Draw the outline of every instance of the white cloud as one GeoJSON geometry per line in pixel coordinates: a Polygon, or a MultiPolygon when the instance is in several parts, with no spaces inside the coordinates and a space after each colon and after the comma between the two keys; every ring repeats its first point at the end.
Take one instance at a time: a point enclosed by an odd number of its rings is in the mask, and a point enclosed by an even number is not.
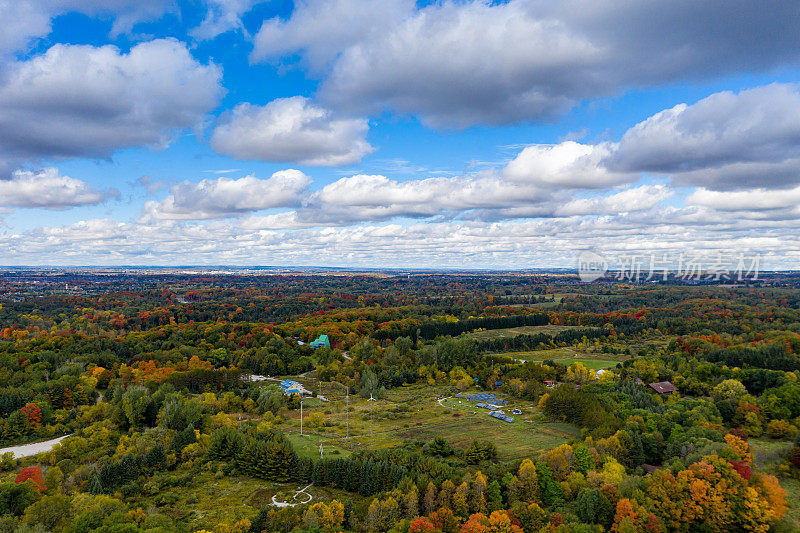
{"type": "Polygon", "coordinates": [[[55,45],[42,55],[12,65],[0,83],[0,167],[5,166],[5,174],[22,162],[77,157],[107,157],[120,148],[146,145],[161,148],[169,144],[176,132],[197,125],[208,111],[214,108],[222,94],[219,69],[213,65],[203,65],[194,60],[184,45],[174,40],[157,40],[136,45],[125,55],[113,46],[94,47],[88,46],[55,45]]]}
{"type": "MultiPolygon", "coordinates": [[[[774,84],[734,93],[728,91],[716,93],[692,105],[681,104],[656,114],[630,129],[624,134],[611,162],[625,170],[665,173],[676,173],[721,167],[734,164],[773,163],[800,157],[800,93],[797,86],[774,84]]],[[[701,178],[695,173],[694,179],[701,178]]]]}
{"type": "Polygon", "coordinates": [[[57,168],[46,168],[39,171],[15,171],[10,180],[0,180],[0,205],[7,207],[61,209],[78,206],[96,204],[119,195],[115,189],[102,191],[94,189],[84,181],[61,175],[57,168]]]}
{"type": "Polygon", "coordinates": [[[121,223],[112,219],[86,220],[65,226],[45,227],[19,234],[0,233],[0,243],[12,264],[119,264],[144,263],[166,265],[188,264],[337,265],[406,268],[434,267],[479,268],[531,268],[539,266],[574,266],[577,253],[588,247],[598,248],[611,258],[620,255],[657,253],[684,254],[702,251],[712,255],[717,252],[758,253],[766,254],[762,267],[796,268],[800,257],[800,243],[793,237],[800,228],[800,221],[743,220],[737,214],[711,211],[701,213],[689,208],[661,208],[619,215],[496,222],[470,221],[409,224],[378,224],[283,231],[224,221],[194,224],[155,220],[142,224],[121,223]]]}
{"type": "Polygon", "coordinates": [[[310,178],[298,170],[290,169],[277,172],[267,179],[259,179],[252,176],[236,179],[224,177],[202,180],[198,184],[186,181],[174,186],[167,197],[160,202],[150,201],[145,204],[143,220],[155,219],[170,220],[183,220],[220,218],[247,212],[279,207],[293,206],[299,203],[306,188],[310,182],[310,178]]]}
{"type": "Polygon", "coordinates": [[[638,174],[610,171],[602,163],[612,153],[614,146],[609,144],[587,145],[569,141],[554,145],[535,145],[524,148],[504,169],[504,176],[513,181],[533,183],[550,187],[587,188],[601,188],[638,180],[638,174]]]}
{"type": "Polygon", "coordinates": [[[238,104],[229,118],[215,129],[211,138],[211,145],[217,151],[242,160],[257,160],[299,163],[314,166],[343,166],[357,163],[374,149],[365,139],[368,128],[367,119],[336,118],[327,110],[314,104],[306,98],[298,97],[276,99],[263,107],[249,104],[238,104]]]}
{"type": "Polygon", "coordinates": [[[800,186],[786,190],[771,190],[760,188],[737,191],[714,191],[703,188],[698,189],[687,198],[687,204],[698,205],[726,211],[757,211],[792,208],[795,215],[800,215],[800,186]]]}
{"type": "Polygon", "coordinates": [[[246,34],[241,18],[244,14],[251,10],[253,6],[262,0],[207,0],[207,11],[204,19],[199,26],[191,29],[189,33],[192,37],[201,40],[209,40],[229,31],[238,30],[246,34]]]}
{"type": "MultiPolygon", "coordinates": [[[[175,13],[179,11],[175,0],[49,0],[55,15],[71,11],[75,11],[92,16],[108,16],[113,18],[110,36],[115,37],[121,34],[129,34],[137,23],[155,21],[166,13],[175,13]]],[[[45,0],[41,3],[49,3],[45,0]]]]}
{"type": "Polygon", "coordinates": [[[301,50],[311,70],[320,71],[343,50],[359,41],[369,34],[378,34],[388,32],[405,16],[413,11],[415,2],[411,0],[371,0],[367,2],[360,0],[297,0],[291,18],[284,20],[273,18],[264,22],[255,38],[251,61],[276,60],[301,50]]]}
{"type": "Polygon", "coordinates": [[[673,195],[673,191],[663,185],[644,185],[638,187],[627,189],[611,195],[591,198],[580,198],[571,200],[555,209],[555,216],[597,215],[610,214],[619,214],[650,209],[654,207],[662,201],[673,195]]]}
{"type": "Polygon", "coordinates": [[[540,120],[560,114],[581,100],[614,94],[631,87],[653,86],[741,71],[758,71],[781,65],[796,64],[800,56],[800,39],[795,22],[800,15],[798,5],[788,2],[771,5],[769,9],[747,0],[698,4],[688,0],[665,3],[652,0],[625,3],[591,0],[569,0],[562,2],[538,2],[533,0],[436,2],[416,11],[411,2],[385,0],[367,3],[350,0],[308,0],[298,3],[288,21],[272,19],[264,24],[256,39],[252,60],[272,59],[298,53],[324,78],[321,97],[341,108],[362,113],[386,108],[399,113],[420,116],[425,123],[440,127],[463,127],[478,123],[495,124],[540,120]]]}
{"type": "Polygon", "coordinates": [[[51,30],[51,20],[58,15],[73,11],[93,16],[107,16],[113,18],[111,35],[116,36],[122,33],[129,33],[137,22],[157,20],[165,13],[175,11],[176,7],[173,0],[104,0],[100,3],[96,0],[0,0],[0,21],[2,21],[2,32],[0,32],[0,57],[10,55],[15,52],[25,50],[34,39],[47,36],[51,30]]]}

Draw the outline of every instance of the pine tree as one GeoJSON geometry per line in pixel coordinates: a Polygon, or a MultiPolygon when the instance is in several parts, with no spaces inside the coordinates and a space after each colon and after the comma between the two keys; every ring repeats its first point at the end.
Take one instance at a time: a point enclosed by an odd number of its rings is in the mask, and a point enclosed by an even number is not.
{"type": "Polygon", "coordinates": [[[487,504],[490,511],[500,510],[503,506],[502,498],[501,487],[497,480],[494,480],[488,485],[486,493],[487,504]]]}

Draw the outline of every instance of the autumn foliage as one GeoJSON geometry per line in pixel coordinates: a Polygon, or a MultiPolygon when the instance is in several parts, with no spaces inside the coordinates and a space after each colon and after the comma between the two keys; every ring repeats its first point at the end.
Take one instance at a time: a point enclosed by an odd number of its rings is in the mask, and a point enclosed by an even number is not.
{"type": "Polygon", "coordinates": [[[29,480],[33,481],[36,485],[39,492],[43,492],[45,489],[45,482],[41,470],[38,466],[30,466],[26,467],[23,467],[17,475],[14,482],[18,484],[24,483],[29,480]]]}

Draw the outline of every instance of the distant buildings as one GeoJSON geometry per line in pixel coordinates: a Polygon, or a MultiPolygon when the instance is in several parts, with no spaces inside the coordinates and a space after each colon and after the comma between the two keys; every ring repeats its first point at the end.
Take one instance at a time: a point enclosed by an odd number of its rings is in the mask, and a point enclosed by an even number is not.
{"type": "Polygon", "coordinates": [[[295,381],[287,379],[280,383],[280,386],[283,391],[285,395],[295,395],[304,396],[312,394],[299,383],[295,381]]]}
{"type": "Polygon", "coordinates": [[[330,344],[328,336],[324,334],[322,334],[315,340],[310,343],[310,346],[315,349],[323,347],[330,347],[330,344]]]}

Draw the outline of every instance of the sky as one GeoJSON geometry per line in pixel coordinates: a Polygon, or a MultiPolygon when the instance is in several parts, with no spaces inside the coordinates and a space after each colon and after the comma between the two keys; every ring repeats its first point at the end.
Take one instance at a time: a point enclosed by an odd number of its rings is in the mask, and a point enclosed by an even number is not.
{"type": "Polygon", "coordinates": [[[800,270],[800,2],[604,0],[425,1],[389,0],[0,0],[0,265],[254,265],[401,268],[513,269],[575,266],[578,255],[588,249],[618,262],[631,257],[761,257],[762,268],[800,270]]]}

